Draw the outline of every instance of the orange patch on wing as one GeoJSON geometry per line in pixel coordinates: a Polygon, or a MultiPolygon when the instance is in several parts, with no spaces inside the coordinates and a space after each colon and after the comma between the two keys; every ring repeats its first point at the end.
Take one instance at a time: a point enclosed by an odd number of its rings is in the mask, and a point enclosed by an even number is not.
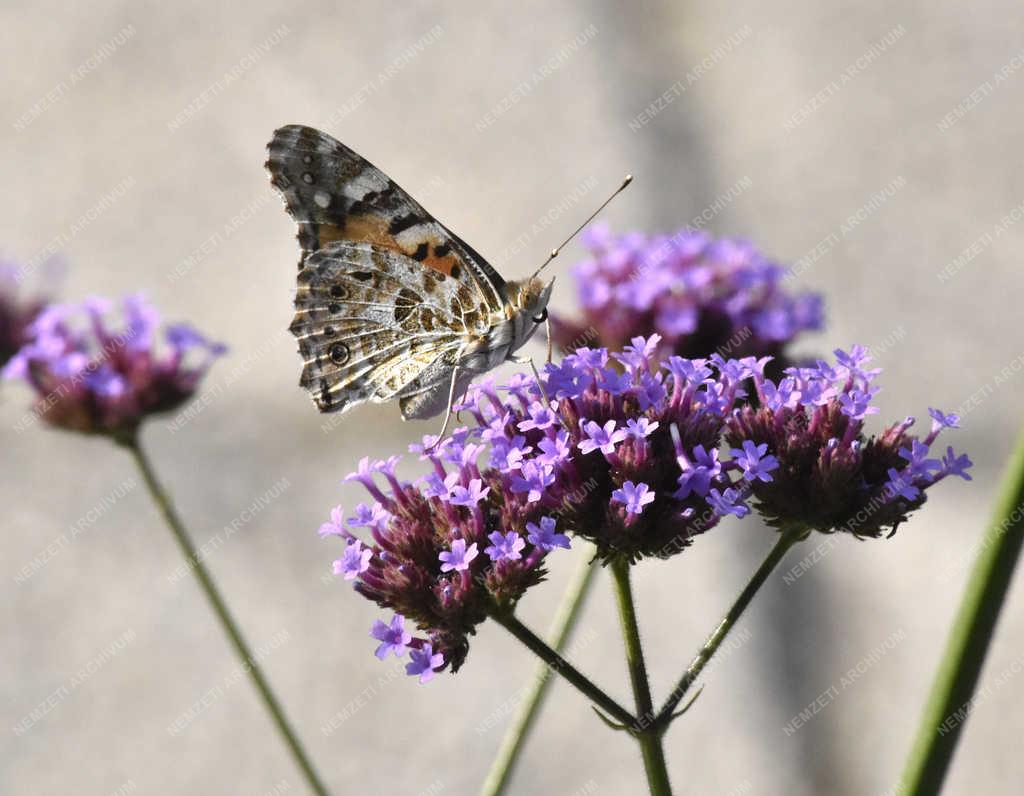
{"type": "Polygon", "coordinates": [[[320,223],[317,227],[318,243],[320,247],[336,241],[362,242],[374,244],[395,251],[413,259],[418,246],[423,243],[428,246],[429,255],[419,261],[423,266],[450,277],[456,265],[461,269],[465,268],[460,258],[453,253],[438,258],[433,252],[439,246],[451,244],[447,241],[439,240],[433,236],[418,240],[414,244],[403,247],[388,230],[389,222],[385,216],[370,214],[348,216],[344,227],[320,223]]]}
{"type": "Polygon", "coordinates": [[[388,231],[388,220],[382,216],[369,214],[371,215],[347,216],[345,225],[339,230],[344,238],[351,241],[373,243],[397,251],[404,253],[394,237],[388,231]]]}
{"type": "Polygon", "coordinates": [[[421,261],[424,266],[441,273],[447,276],[451,276],[453,267],[459,263],[459,259],[452,255],[441,257],[437,257],[432,254],[421,261]]]}

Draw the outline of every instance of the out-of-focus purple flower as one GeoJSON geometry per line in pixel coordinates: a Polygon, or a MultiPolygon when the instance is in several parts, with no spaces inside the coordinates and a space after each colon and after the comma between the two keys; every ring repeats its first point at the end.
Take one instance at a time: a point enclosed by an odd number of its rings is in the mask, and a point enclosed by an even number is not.
{"type": "MultiPolygon", "coordinates": [[[[849,416],[854,420],[862,420],[869,414],[877,413],[880,409],[870,405],[872,394],[866,391],[850,390],[839,395],[839,400],[843,413],[849,416]]],[[[814,403],[825,403],[828,399],[827,395],[823,394],[816,398],[814,403]]]]}
{"type": "Polygon", "coordinates": [[[25,380],[37,394],[35,409],[38,416],[52,425],[82,432],[108,434],[127,440],[147,416],[175,409],[191,397],[213,360],[226,351],[223,345],[211,342],[189,326],[179,324],[165,328],[163,347],[155,343],[160,319],[155,309],[139,295],[126,297],[120,304],[124,322],[117,327],[107,320],[111,303],[104,299],[88,299],[80,304],[55,304],[47,306],[27,327],[27,341],[3,369],[4,378],[25,380]]]}
{"type": "Polygon", "coordinates": [[[657,429],[659,425],[658,421],[651,422],[646,417],[642,417],[637,420],[629,419],[625,430],[627,434],[637,439],[644,439],[657,429]]]}
{"type": "Polygon", "coordinates": [[[786,270],[767,259],[748,242],[737,239],[714,239],[703,232],[685,229],[670,235],[645,236],[635,233],[614,236],[603,222],[591,226],[580,239],[591,255],[573,267],[582,314],[578,321],[552,315],[553,333],[558,346],[567,351],[596,342],[610,349],[624,348],[622,355],[634,363],[638,357],[706,356],[717,350],[725,356],[779,356],[784,346],[800,333],[822,327],[822,299],[818,294],[789,292],[785,287],[786,270]],[[634,337],[655,333],[661,336],[657,351],[637,352],[629,344],[634,337]]]}
{"type": "Polygon", "coordinates": [[[722,491],[712,487],[709,491],[708,501],[719,516],[725,516],[731,514],[741,518],[751,511],[742,500],[739,491],[728,487],[722,491]]]}
{"type": "Polygon", "coordinates": [[[480,479],[471,479],[469,486],[465,487],[459,484],[452,485],[449,502],[453,505],[472,507],[476,505],[487,496],[488,492],[490,491],[488,487],[482,487],[482,483],[480,479]]]}
{"type": "Polygon", "coordinates": [[[369,506],[364,503],[358,504],[352,517],[348,519],[347,524],[351,527],[363,527],[371,529],[383,529],[390,518],[389,514],[379,502],[375,501],[369,506]]]}
{"type": "Polygon", "coordinates": [[[616,420],[609,420],[602,426],[594,421],[585,421],[582,426],[587,437],[578,443],[578,447],[585,454],[597,451],[607,455],[613,453],[616,445],[627,437],[627,432],[622,429],[616,429],[616,420]]]}
{"type": "Polygon", "coordinates": [[[920,495],[921,491],[918,487],[913,484],[912,477],[910,473],[898,471],[894,468],[889,468],[888,473],[889,479],[885,486],[888,497],[900,497],[908,501],[913,501],[920,495]]]}
{"type": "Polygon", "coordinates": [[[681,500],[687,498],[691,493],[700,496],[707,496],[712,482],[719,478],[723,468],[718,460],[718,450],[714,449],[709,452],[705,450],[704,446],[699,444],[692,449],[692,455],[688,458],[681,450],[677,451],[677,459],[681,472],[677,480],[679,489],[673,495],[681,500]]]}
{"type": "Polygon", "coordinates": [[[779,467],[778,462],[774,456],[766,454],[767,444],[756,445],[749,440],[744,440],[742,450],[734,449],[731,452],[735,462],[741,467],[744,479],[748,481],[758,480],[765,481],[772,481],[771,472],[779,467]]]}
{"type": "Polygon", "coordinates": [[[352,580],[369,568],[369,561],[373,554],[371,549],[363,548],[361,541],[357,539],[352,541],[347,545],[342,558],[335,561],[333,565],[333,571],[335,575],[343,575],[345,580],[352,580]]]}
{"type": "MultiPolygon", "coordinates": [[[[450,485],[446,483],[447,479],[443,479],[436,473],[430,473],[423,478],[424,487],[423,492],[426,497],[436,497],[447,502],[450,497],[450,485]]],[[[458,478],[458,474],[453,474],[452,481],[454,481],[458,478]]]]}
{"type": "Polygon", "coordinates": [[[966,472],[973,464],[966,454],[956,455],[952,447],[949,446],[942,460],[942,465],[945,472],[950,475],[955,475],[969,481],[973,478],[966,472]]]}
{"type": "Polygon", "coordinates": [[[406,673],[410,676],[419,676],[419,681],[422,685],[428,682],[434,677],[436,670],[444,665],[444,656],[440,653],[434,653],[430,642],[423,642],[420,648],[414,648],[410,650],[410,662],[405,665],[406,673]]]}
{"type": "Polygon", "coordinates": [[[521,559],[521,551],[526,547],[526,542],[515,530],[504,534],[498,530],[487,535],[492,544],[483,550],[493,561],[508,560],[512,561],[521,559]]]}
{"type": "Polygon", "coordinates": [[[626,512],[633,514],[642,514],[644,506],[654,501],[655,495],[645,483],[635,484],[631,481],[625,481],[620,489],[613,491],[611,497],[612,501],[624,504],[626,512]]]}
{"type": "Polygon", "coordinates": [[[523,462],[518,474],[513,474],[510,487],[513,492],[527,494],[527,502],[536,502],[541,499],[548,486],[555,482],[556,478],[553,466],[538,459],[523,462]]]}
{"type": "Polygon", "coordinates": [[[567,431],[559,430],[554,438],[546,437],[538,443],[538,448],[542,453],[537,457],[540,462],[548,465],[555,466],[571,458],[572,450],[567,431]]]}
{"type": "Polygon", "coordinates": [[[478,555],[477,544],[473,543],[467,547],[465,540],[457,539],[452,542],[451,551],[442,551],[437,555],[442,564],[440,569],[442,573],[453,571],[458,572],[468,570],[471,563],[478,555]]]}
{"type": "Polygon", "coordinates": [[[929,433],[925,439],[925,444],[930,445],[943,429],[954,429],[959,428],[960,418],[957,414],[953,413],[947,414],[935,408],[930,408],[928,410],[933,422],[929,433]]]}
{"type": "Polygon", "coordinates": [[[947,414],[937,409],[929,408],[929,413],[934,422],[934,426],[938,428],[959,428],[960,417],[953,413],[947,414]]]}
{"type": "Polygon", "coordinates": [[[529,542],[544,551],[549,552],[558,548],[570,549],[571,545],[569,537],[560,533],[556,533],[556,519],[546,516],[540,518],[539,525],[530,522],[526,523],[529,542]]]}
{"type": "Polygon", "coordinates": [[[546,406],[543,402],[535,402],[529,406],[529,419],[522,421],[518,424],[518,429],[524,432],[533,429],[543,430],[557,424],[558,421],[557,416],[550,406],[546,406]]]}
{"type": "Polygon", "coordinates": [[[908,476],[918,478],[929,481],[933,473],[941,469],[941,463],[938,459],[928,458],[929,446],[916,439],[911,439],[911,449],[900,448],[898,453],[907,463],[905,471],[908,476]]]}
{"type": "Polygon", "coordinates": [[[396,613],[389,624],[376,620],[371,629],[370,636],[381,642],[375,652],[377,658],[383,660],[391,653],[398,657],[402,657],[405,653],[408,646],[413,637],[404,628],[405,617],[396,613]]]}
{"type": "Polygon", "coordinates": [[[330,521],[322,524],[319,528],[318,533],[321,537],[332,535],[346,537],[348,534],[344,526],[342,506],[337,506],[331,510],[330,517],[330,521]]]}

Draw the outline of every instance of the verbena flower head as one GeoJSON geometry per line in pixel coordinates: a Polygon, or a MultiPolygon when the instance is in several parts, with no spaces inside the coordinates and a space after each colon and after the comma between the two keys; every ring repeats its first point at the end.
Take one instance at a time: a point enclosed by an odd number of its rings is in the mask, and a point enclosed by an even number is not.
{"type": "Polygon", "coordinates": [[[872,378],[862,349],[837,353],[838,364],[789,369],[778,384],[763,376],[767,358],[653,359],[657,335],[633,340],[621,353],[585,348],[546,368],[541,384],[521,373],[499,388],[490,377],[471,387],[459,410],[472,416],[474,423],[439,441],[433,436],[410,448],[426,465],[427,473],[414,483],[400,481],[395,472],[398,456],[381,462],[364,458],[349,479],[362,483],[372,499],[346,521],[337,507],[319,534],[340,537],[346,546],[333,568],[366,597],[394,613],[388,624],[378,620],[370,634],[381,643],[377,655],[410,653],[407,671],[425,682],[441,667],[459,668],[466,656],[475,627],[496,611],[510,610],[529,588],[545,578],[545,557],[571,547],[570,535],[594,541],[601,559],[673,556],[727,515],[742,517],[757,509],[773,524],[877,536],[923,503],[925,489],[948,474],[966,475],[969,460],[949,449],[940,462],[929,451],[941,428],[956,426],[957,418],[933,410],[933,429],[923,440],[906,435],[909,420],[887,429],[879,438],[863,438],[863,418],[871,413],[872,378]],[[761,408],[752,407],[747,390],[756,390],[761,408]],[[420,635],[406,631],[411,621],[420,635]]]}
{"type": "Polygon", "coordinates": [[[226,351],[223,345],[211,342],[187,324],[167,325],[163,330],[163,344],[157,343],[160,315],[143,297],[136,295],[125,297],[118,305],[124,322],[113,325],[109,319],[112,301],[95,297],[78,304],[53,304],[46,307],[27,328],[28,340],[2,370],[3,378],[24,380],[36,391],[35,413],[52,425],[81,432],[108,434],[121,438],[129,437],[147,415],[176,408],[191,396],[214,358],[226,351]]]}
{"type": "MultiPolygon", "coordinates": [[[[697,362],[657,371],[645,352],[652,341],[640,340],[615,360],[604,350],[581,350],[560,365],[548,365],[543,382],[548,401],[533,378],[521,374],[499,389],[489,378],[472,387],[461,410],[475,421],[440,442],[430,436],[411,448],[428,467],[425,475],[413,483],[400,481],[395,472],[397,457],[384,461],[363,460],[348,480],[360,481],[370,494],[370,504],[361,504],[347,520],[337,507],[319,534],[338,537],[346,543],[333,571],[354,583],[358,591],[421,632],[403,643],[413,657],[409,671],[423,677],[427,663],[440,659],[454,670],[463,664],[474,629],[492,612],[509,608],[545,576],[545,557],[571,547],[569,532],[598,542],[602,557],[670,556],[735,508],[731,503],[720,511],[707,500],[711,485],[727,489],[732,483],[728,474],[720,469],[682,495],[673,433],[688,448],[718,449],[728,401],[740,393],[739,379],[758,363],[733,364],[724,372],[697,362]],[[622,371],[611,367],[621,359],[622,371]]],[[[373,636],[381,641],[384,624],[377,624],[373,636]]]]}
{"type": "Polygon", "coordinates": [[[0,260],[0,368],[5,365],[29,339],[28,328],[45,306],[45,301],[38,297],[25,297],[20,295],[17,274],[17,267],[12,263],[0,260]]]}
{"type": "Polygon", "coordinates": [[[783,288],[784,269],[768,260],[747,241],[729,238],[714,239],[702,231],[684,229],[672,235],[645,236],[636,232],[614,236],[604,223],[590,226],[580,238],[592,256],[573,267],[583,317],[577,321],[552,317],[555,340],[565,351],[596,343],[614,349],[622,348],[635,336],[656,332],[661,338],[658,354],[697,357],[716,352],[724,356],[779,356],[784,346],[802,331],[818,329],[822,326],[822,299],[817,293],[790,293],[783,288]]]}
{"type": "Polygon", "coordinates": [[[926,489],[951,474],[970,480],[970,459],[948,447],[944,453],[932,449],[942,429],[958,427],[959,418],[931,408],[932,426],[923,439],[907,433],[915,422],[912,416],[890,426],[876,437],[866,437],[863,430],[866,417],[879,411],[870,402],[879,389],[873,385],[879,371],[866,368],[870,358],[865,349],[855,345],[849,353],[837,349],[835,366],[819,360],[815,367],[790,367],[779,382],[754,375],[760,406],[744,405],[730,416],[725,438],[733,447],[732,453],[756,502],[756,508],[773,527],[798,526],[825,532],[844,531],[860,537],[877,537],[895,528],[926,501],[926,489]]]}

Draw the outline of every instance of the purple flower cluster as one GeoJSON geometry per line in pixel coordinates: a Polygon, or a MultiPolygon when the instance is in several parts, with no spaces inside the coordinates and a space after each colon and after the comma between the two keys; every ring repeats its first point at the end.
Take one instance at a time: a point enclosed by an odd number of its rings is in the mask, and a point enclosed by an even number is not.
{"type": "Polygon", "coordinates": [[[912,416],[887,428],[878,437],[864,438],[864,418],[879,411],[869,403],[879,388],[872,385],[880,370],[865,367],[871,358],[861,346],[854,346],[849,353],[837,349],[835,365],[820,361],[813,367],[790,367],[777,383],[754,373],[759,406],[751,403],[736,409],[728,420],[726,440],[743,451],[734,450],[759,511],[773,527],[796,526],[823,531],[845,531],[860,537],[877,537],[905,520],[909,512],[926,502],[925,489],[951,474],[970,480],[968,456],[956,454],[951,446],[936,457],[931,452],[941,430],[958,427],[959,417],[930,408],[931,428],[923,440],[907,433],[915,421],[912,416]],[[773,466],[764,467],[769,458],[773,466]]]}
{"type": "Polygon", "coordinates": [[[319,531],[322,536],[339,536],[346,542],[342,557],[334,561],[334,573],[354,582],[360,594],[395,612],[387,624],[377,621],[370,632],[379,642],[377,657],[410,655],[407,672],[425,682],[442,666],[460,667],[468,651],[468,637],[494,608],[514,604],[528,587],[543,580],[545,555],[557,546],[568,547],[568,538],[554,531],[553,522],[520,498],[493,491],[497,484],[491,472],[476,462],[486,445],[480,444],[480,434],[463,428],[438,445],[436,438],[427,438],[422,446],[411,446],[431,465],[429,474],[415,483],[401,482],[394,471],[400,457],[382,461],[363,460],[347,480],[361,482],[373,498],[370,504],[360,504],[347,520],[338,507],[319,531]],[[404,629],[410,619],[426,634],[415,637],[404,629]],[[366,540],[355,534],[364,528],[366,540]],[[527,532],[528,519],[535,532],[527,532]]]}
{"type": "Polygon", "coordinates": [[[134,294],[119,302],[124,324],[114,327],[106,320],[113,302],[95,297],[78,304],[51,304],[41,311],[27,329],[27,341],[1,371],[4,378],[25,380],[37,394],[35,412],[49,424],[81,432],[111,434],[118,437],[129,437],[147,415],[176,408],[191,396],[214,358],[226,351],[222,344],[212,343],[187,324],[168,325],[162,332],[166,346],[157,346],[160,315],[143,297],[134,294]]]}
{"type": "Polygon", "coordinates": [[[456,670],[468,655],[468,638],[491,613],[511,609],[529,587],[543,580],[545,555],[570,545],[570,534],[594,541],[601,559],[672,556],[727,515],[743,517],[755,509],[773,525],[878,536],[923,503],[925,489],[950,474],[966,477],[970,461],[949,448],[940,461],[929,456],[939,431],[957,425],[957,418],[932,409],[933,427],[924,440],[907,435],[910,418],[867,440],[862,434],[863,419],[877,410],[870,406],[877,371],[867,370],[865,350],[837,351],[836,365],[819,362],[812,368],[787,368],[777,383],[763,375],[768,357],[689,359],[673,356],[657,365],[658,336],[638,337],[620,353],[584,348],[546,368],[541,384],[521,373],[499,388],[488,378],[471,388],[459,411],[471,414],[476,424],[456,429],[448,439],[429,438],[409,449],[429,464],[429,472],[415,483],[401,482],[396,475],[397,456],[382,462],[365,459],[348,479],[360,482],[373,498],[346,520],[336,507],[320,534],[342,537],[347,546],[333,568],[366,597],[395,613],[389,623],[376,622],[370,634],[379,641],[378,656],[411,654],[407,670],[424,681],[444,665],[456,670]],[[415,637],[404,628],[411,619],[423,635],[415,637]],[[748,388],[756,390],[757,404],[749,400],[748,388]]]}
{"type": "Polygon", "coordinates": [[[620,349],[634,337],[657,332],[662,340],[660,355],[699,357],[714,352],[734,357],[780,355],[784,346],[801,332],[822,327],[822,298],[814,293],[791,294],[783,289],[784,269],[768,260],[747,241],[729,238],[713,239],[704,232],[684,229],[674,234],[649,237],[636,233],[613,236],[605,224],[594,224],[583,233],[582,240],[593,256],[573,266],[583,317],[578,321],[552,317],[555,340],[564,351],[595,342],[612,349],[620,349]]]}
{"type": "Polygon", "coordinates": [[[29,298],[19,297],[17,267],[12,263],[0,260],[0,367],[7,363],[29,339],[28,328],[45,306],[45,301],[39,298],[29,298]]]}

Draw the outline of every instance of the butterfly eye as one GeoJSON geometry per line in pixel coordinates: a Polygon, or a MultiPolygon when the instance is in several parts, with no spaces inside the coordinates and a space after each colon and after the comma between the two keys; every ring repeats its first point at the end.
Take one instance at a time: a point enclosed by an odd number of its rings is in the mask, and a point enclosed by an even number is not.
{"type": "Polygon", "coordinates": [[[539,316],[535,316],[533,319],[535,323],[540,324],[545,322],[548,318],[548,309],[544,308],[539,316]]]}

